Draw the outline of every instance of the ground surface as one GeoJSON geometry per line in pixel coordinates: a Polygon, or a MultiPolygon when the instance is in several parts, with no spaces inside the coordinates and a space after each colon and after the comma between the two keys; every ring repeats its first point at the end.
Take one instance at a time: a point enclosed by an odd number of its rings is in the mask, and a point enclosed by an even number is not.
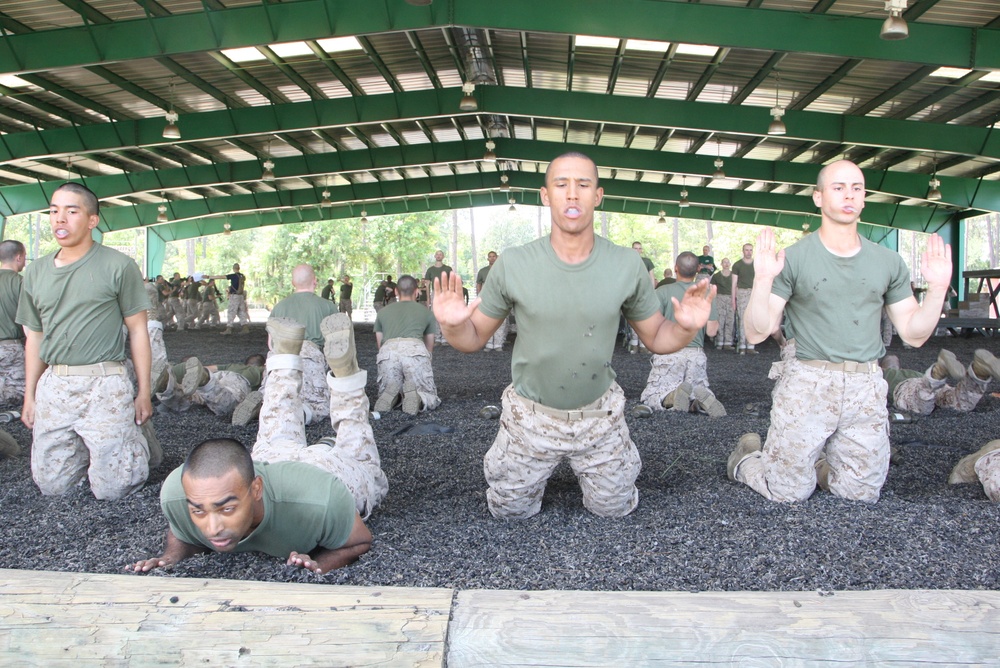
{"type": "MultiPolygon", "coordinates": [[[[496,432],[497,422],[477,417],[482,406],[496,403],[510,378],[510,343],[506,351],[462,354],[446,347],[435,351],[434,366],[442,408],[413,420],[397,410],[372,423],[391,491],[369,521],[375,540],[372,550],[353,566],[321,577],[289,568],[277,559],[257,554],[205,555],[148,576],[182,576],[350,584],[515,589],[672,590],[809,590],[906,588],[997,589],[1000,585],[1000,548],[996,547],[1000,505],[989,502],[978,485],[947,486],[946,479],[956,460],[999,435],[1000,401],[988,394],[972,414],[942,410],[916,423],[892,425],[892,441],[900,453],[877,505],[846,502],[821,492],[797,506],[772,503],[726,478],[725,459],[743,432],[766,433],[772,383],[766,376],[778,350],[769,342],[756,357],[709,351],[709,380],[730,414],[719,419],[669,412],[628,420],[643,461],[639,508],[623,520],[598,519],[583,509],[578,487],[569,468],[563,465],[550,480],[541,514],[522,522],[493,520],[486,508],[481,461],[496,432]],[[393,434],[413,422],[453,426],[454,434],[393,434]]],[[[139,558],[159,554],[166,525],[157,507],[160,484],[192,446],[209,436],[231,435],[252,446],[257,424],[238,429],[200,407],[181,415],[158,415],[153,419],[167,457],[143,490],[122,502],[97,502],[85,487],[61,499],[42,497],[31,480],[28,455],[0,463],[0,567],[113,573],[139,558]]],[[[267,346],[263,325],[255,325],[249,335],[228,337],[204,331],[165,334],[172,362],[193,354],[218,363],[237,361],[267,346]]],[[[944,344],[967,363],[978,346],[1000,353],[996,338],[933,338],[923,350],[904,350],[896,338],[891,349],[908,368],[926,368],[944,344]]],[[[646,354],[630,355],[618,348],[613,361],[631,408],[637,402],[650,366],[646,354]]],[[[360,364],[369,370],[369,398],[375,399],[375,348],[371,325],[357,324],[360,364]]],[[[18,423],[7,426],[27,454],[31,435],[18,423]]],[[[331,432],[329,424],[308,429],[312,440],[331,432]]]]}

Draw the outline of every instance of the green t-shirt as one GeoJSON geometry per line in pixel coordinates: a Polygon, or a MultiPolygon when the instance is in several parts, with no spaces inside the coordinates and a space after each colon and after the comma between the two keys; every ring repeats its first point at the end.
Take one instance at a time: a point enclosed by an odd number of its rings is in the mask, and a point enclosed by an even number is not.
{"type": "Polygon", "coordinates": [[[476,280],[476,284],[485,286],[486,281],[490,272],[492,265],[488,265],[481,268],[477,274],[476,280]]]}
{"type": "Polygon", "coordinates": [[[383,342],[394,338],[410,338],[423,339],[425,335],[437,333],[437,324],[432,313],[427,307],[412,301],[403,301],[389,304],[378,313],[374,326],[374,331],[383,333],[383,342]]]}
{"type": "Polygon", "coordinates": [[[620,247],[597,235],[590,257],[578,264],[567,264],[558,258],[547,236],[505,252],[494,265],[489,277],[489,289],[484,291],[479,308],[485,316],[502,320],[514,309],[518,330],[512,357],[513,386],[519,395],[553,408],[574,409],[595,401],[606,392],[616,377],[611,364],[621,314],[631,321],[641,321],[653,316],[660,307],[641,257],[631,249],[620,247]]]}
{"type": "MultiPolygon", "coordinates": [[[[688,282],[681,280],[675,282],[656,289],[656,295],[660,301],[661,311],[666,319],[673,321],[674,308],[671,298],[676,297],[679,301],[682,300],[687,289],[695,283],[694,281],[688,282]]],[[[702,348],[704,344],[705,327],[702,327],[696,334],[693,339],[686,347],[702,348]]],[[[717,321],[716,302],[717,301],[713,300],[709,317],[709,321],[717,321]]]]}
{"type": "Polygon", "coordinates": [[[853,257],[838,257],[824,247],[819,234],[809,234],[785,250],[785,266],[774,281],[771,292],[787,301],[785,308],[786,321],[796,341],[797,358],[805,360],[850,361],[865,362],[881,358],[885,351],[881,337],[881,316],[883,307],[912,297],[909,271],[899,254],[861,237],[861,249],[853,257]]]}
{"type": "MultiPolygon", "coordinates": [[[[309,553],[316,548],[337,549],[345,544],[352,530],[357,510],[352,494],[337,477],[312,465],[300,462],[254,462],[255,471],[264,481],[264,517],[260,525],[237,545],[235,552],[259,551],[275,557],[287,558],[291,552],[309,553]]],[[[160,496],[161,507],[175,537],[186,543],[212,549],[212,545],[197,528],[191,519],[181,479],[183,470],[183,465],[172,471],[162,485],[160,496]]]]}
{"type": "Polygon", "coordinates": [[[47,364],[87,365],[107,361],[121,361],[125,359],[125,343],[122,329],[123,319],[151,308],[136,262],[119,252],[95,242],[84,257],[65,267],[55,267],[53,252],[27,266],[16,321],[33,331],[44,333],[39,356],[47,364]]]}
{"type": "Polygon", "coordinates": [[[433,265],[427,268],[424,279],[429,283],[427,287],[429,291],[433,292],[434,288],[434,279],[439,277],[446,273],[450,273],[454,270],[448,265],[444,264],[440,267],[438,267],[433,265]]]}
{"type": "Polygon", "coordinates": [[[185,295],[187,299],[191,300],[200,301],[200,290],[202,286],[198,282],[193,282],[188,285],[185,289],[185,295]]]}
{"type": "Polygon", "coordinates": [[[923,377],[924,373],[919,371],[908,369],[896,369],[891,368],[882,370],[882,374],[888,385],[888,398],[891,402],[896,388],[903,382],[910,379],[919,378],[923,377]]]}
{"type": "Polygon", "coordinates": [[[653,272],[655,266],[653,262],[648,258],[642,255],[642,261],[645,267],[648,272],[653,272]]]}
{"type": "Polygon", "coordinates": [[[752,259],[748,264],[741,259],[732,265],[731,269],[731,273],[737,276],[737,289],[752,289],[755,276],[755,271],[752,259]]]}
{"type": "Polygon", "coordinates": [[[271,313],[271,317],[282,317],[292,319],[306,327],[305,338],[316,344],[322,350],[325,342],[320,326],[322,321],[328,316],[339,312],[337,305],[329,300],[325,300],[311,292],[295,292],[277,303],[271,313]]]}
{"type": "Polygon", "coordinates": [[[19,273],[8,269],[0,269],[0,340],[24,339],[23,330],[15,321],[23,280],[19,273]]]}
{"type": "Polygon", "coordinates": [[[698,257],[700,267],[698,273],[700,275],[711,276],[715,270],[714,257],[710,255],[703,255],[698,257]]]}
{"type": "Polygon", "coordinates": [[[712,275],[711,284],[717,286],[717,296],[732,296],[732,274],[725,276],[721,270],[712,275]]]}

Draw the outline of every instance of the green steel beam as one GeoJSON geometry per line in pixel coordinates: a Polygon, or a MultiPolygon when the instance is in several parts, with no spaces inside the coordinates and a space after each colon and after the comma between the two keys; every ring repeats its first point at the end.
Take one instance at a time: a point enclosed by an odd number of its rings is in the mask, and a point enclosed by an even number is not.
{"type": "MultiPolygon", "coordinates": [[[[169,143],[162,138],[163,120],[158,118],[50,129],[39,132],[20,132],[0,136],[0,162],[178,143],[224,139],[266,134],[457,116],[461,90],[456,88],[344,99],[312,101],[182,115],[183,140],[169,143]]],[[[480,104],[479,114],[556,118],[556,109],[572,115],[571,120],[662,128],[678,127],[701,131],[756,136],[763,142],[770,119],[767,108],[655,99],[627,98],[627,103],[611,104],[607,95],[535,89],[488,87],[477,88],[480,104]]],[[[785,117],[789,138],[801,140],[975,156],[1000,159],[1000,135],[987,128],[790,110],[785,117]]]]}
{"type": "MultiPolygon", "coordinates": [[[[278,183],[285,178],[320,178],[332,174],[481,161],[483,151],[482,141],[425,144],[306,155],[274,159],[278,183]]],[[[590,155],[602,168],[649,172],[674,173],[697,177],[709,177],[714,171],[714,156],[498,138],[496,152],[501,159],[519,162],[546,163],[562,152],[575,150],[590,155]]],[[[101,199],[190,188],[213,187],[234,183],[253,184],[259,181],[261,169],[258,159],[240,162],[202,165],[101,176],[89,176],[83,180],[101,199]]],[[[727,157],[724,167],[728,177],[746,182],[784,183],[807,187],[814,184],[821,166],[809,163],[779,162],[727,157]]],[[[981,211],[1000,211],[1000,182],[939,175],[943,197],[939,205],[981,211]]],[[[0,187],[0,216],[45,210],[59,180],[0,187]]],[[[869,191],[904,199],[924,199],[929,177],[923,174],[864,170],[869,191]]],[[[778,204],[763,207],[776,210],[778,204]]]]}
{"type": "Polygon", "coordinates": [[[793,51],[843,57],[910,62],[983,69],[1000,69],[1000,30],[911,22],[907,41],[887,42],[877,39],[882,19],[651,0],[547,0],[505,0],[501,5],[480,0],[439,1],[428,7],[413,7],[405,3],[374,3],[369,0],[301,0],[278,5],[268,3],[212,11],[192,12],[6,36],[0,49],[0,73],[32,72],[202,51],[339,36],[460,26],[502,30],[584,34],[681,42],[771,51],[793,51]]]}
{"type": "MultiPolygon", "coordinates": [[[[500,183],[497,173],[459,175],[356,184],[329,188],[332,201],[370,207],[389,201],[408,201],[437,197],[442,195],[457,196],[468,193],[498,190],[500,183]]],[[[816,223],[815,208],[810,197],[767,193],[700,188],[688,186],[690,199],[698,204],[676,214],[689,217],[724,220],[734,210],[743,210],[755,214],[771,213],[803,222],[816,223]]],[[[178,200],[167,203],[169,217],[179,223],[216,216],[285,209],[306,209],[318,207],[321,200],[320,188],[294,190],[281,190],[196,200],[178,200]]],[[[682,188],[678,186],[606,179],[603,183],[607,199],[604,208],[608,210],[633,211],[638,205],[649,215],[655,215],[659,209],[674,210],[682,188]],[[621,209],[614,202],[640,202],[621,209]]],[[[871,202],[866,205],[865,222],[876,225],[921,231],[934,231],[950,219],[953,213],[946,209],[926,207],[907,207],[871,202]]],[[[154,226],[158,203],[108,208],[102,212],[101,232],[154,226]]],[[[538,191],[540,174],[514,172],[509,174],[511,187],[515,192],[538,191]]]]}

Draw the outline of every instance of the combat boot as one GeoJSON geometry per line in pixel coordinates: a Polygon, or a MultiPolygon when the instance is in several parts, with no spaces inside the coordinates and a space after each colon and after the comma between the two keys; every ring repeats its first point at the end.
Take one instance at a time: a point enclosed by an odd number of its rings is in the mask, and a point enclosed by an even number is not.
{"type": "Polygon", "coordinates": [[[321,331],[325,337],[324,352],[329,367],[334,376],[339,378],[351,376],[360,371],[357,361],[355,344],[353,323],[347,315],[342,313],[336,313],[325,318],[321,323],[321,331]]]}
{"type": "Polygon", "coordinates": [[[727,476],[732,481],[736,481],[736,472],[740,464],[749,456],[756,452],[760,452],[762,449],[761,441],[759,435],[751,432],[743,435],[740,439],[737,446],[727,459],[727,476]]]}
{"type": "Polygon", "coordinates": [[[726,416],[727,412],[722,404],[709,389],[702,386],[697,386],[692,393],[693,398],[710,417],[715,418],[726,416]]]}
{"type": "Polygon", "coordinates": [[[235,407],[232,417],[232,424],[235,426],[244,426],[258,417],[263,401],[263,396],[261,392],[256,390],[251,392],[235,407]]]}
{"type": "Polygon", "coordinates": [[[1000,361],[991,353],[984,349],[979,349],[975,351],[972,366],[973,373],[981,380],[987,380],[991,378],[996,381],[1000,381],[1000,361]]]}
{"type": "Polygon", "coordinates": [[[975,471],[975,465],[983,456],[1000,448],[1000,440],[994,440],[989,442],[976,452],[965,457],[960,460],[951,473],[948,480],[948,484],[956,484],[973,483],[978,481],[978,477],[975,471]]]}
{"type": "Polygon", "coordinates": [[[8,458],[13,458],[19,456],[21,451],[20,445],[18,443],[11,435],[4,431],[0,431],[0,460],[8,458]]]}
{"type": "Polygon", "coordinates": [[[299,356],[305,336],[305,326],[289,318],[272,317],[267,322],[266,329],[269,336],[271,350],[276,355],[287,354],[299,356]]]}
{"type": "MultiPolygon", "coordinates": [[[[691,396],[694,388],[690,383],[684,382],[674,390],[672,400],[672,409],[683,412],[689,412],[690,408],[691,396]]],[[[665,403],[670,395],[669,395],[663,399],[665,403]]],[[[667,407],[664,402],[664,407],[667,407]]]]}
{"type": "Polygon", "coordinates": [[[191,357],[185,361],[185,374],[182,380],[181,387],[181,391],[184,396],[189,397],[195,393],[198,389],[209,381],[210,375],[197,357],[191,357]]]}
{"type": "Polygon", "coordinates": [[[965,369],[952,352],[942,348],[939,354],[936,362],[931,368],[931,377],[936,380],[942,380],[948,378],[958,382],[965,374],[965,369]]]}
{"type": "Polygon", "coordinates": [[[403,397],[402,408],[403,412],[412,415],[418,415],[421,403],[415,384],[409,380],[405,380],[403,386],[403,397]]]}
{"type": "Polygon", "coordinates": [[[383,391],[378,398],[373,409],[379,412],[388,412],[392,410],[402,389],[401,385],[397,383],[388,383],[383,391]]]}

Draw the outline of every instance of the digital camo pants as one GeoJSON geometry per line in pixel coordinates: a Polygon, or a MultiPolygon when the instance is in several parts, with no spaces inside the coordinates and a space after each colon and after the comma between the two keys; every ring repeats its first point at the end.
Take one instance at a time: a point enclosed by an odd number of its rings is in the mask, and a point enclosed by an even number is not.
{"type": "Polygon", "coordinates": [[[209,382],[199,388],[191,395],[191,402],[204,405],[216,415],[223,416],[228,416],[232,414],[236,406],[245,399],[251,390],[251,383],[242,375],[231,371],[216,371],[211,373],[209,382]]]}
{"type": "Polygon", "coordinates": [[[804,501],[815,491],[817,481],[815,463],[824,455],[830,467],[829,484],[831,493],[842,498],[871,502],[877,501],[888,471],[890,449],[886,402],[887,384],[880,373],[847,373],[813,368],[794,358],[785,362],[782,374],[774,389],[770,427],[762,451],[751,455],[738,466],[735,477],[768,499],[785,502],[804,501]]]}
{"type": "Polygon", "coordinates": [[[441,401],[436,391],[430,353],[422,340],[411,338],[399,338],[384,341],[377,355],[379,395],[383,394],[387,388],[402,388],[407,379],[413,383],[421,400],[423,410],[434,410],[440,405],[441,401]]]}
{"type": "Polygon", "coordinates": [[[641,395],[641,402],[654,410],[663,410],[662,400],[686,381],[695,387],[709,388],[707,374],[707,358],[702,348],[687,347],[675,353],[664,355],[654,354],[651,359],[651,368],[646,385],[641,395]]]}
{"type": "Polygon", "coordinates": [[[57,376],[50,367],[42,374],[36,388],[31,468],[34,481],[44,495],[59,495],[67,492],[87,475],[95,498],[113,500],[127,496],[140,488],[148,477],[149,453],[148,444],[139,427],[135,424],[134,389],[126,374],[99,377],[83,376],[57,376]]]}
{"type": "Polygon", "coordinates": [[[630,437],[624,418],[625,396],[618,384],[614,385],[598,400],[583,409],[610,409],[610,416],[568,421],[533,412],[529,403],[508,386],[503,394],[499,431],[484,459],[484,474],[489,487],[487,494],[489,510],[495,517],[519,519],[531,517],[539,512],[547,480],[562,460],[567,459],[581,487],[584,506],[591,512],[602,517],[622,517],[632,512],[638,504],[638,491],[634,483],[641,469],[640,455],[630,437]]]}
{"type": "Polygon", "coordinates": [[[749,302],[752,289],[747,289],[737,288],[737,304],[735,316],[738,322],[737,332],[738,346],[739,349],[753,349],[755,345],[747,343],[745,332],[744,315],[749,302]]]}
{"type": "Polygon", "coordinates": [[[732,304],[732,300],[730,295],[718,295],[715,300],[718,323],[718,332],[715,338],[715,344],[717,348],[734,345],[735,319],[736,312],[732,304]]]}
{"type": "Polygon", "coordinates": [[[1000,450],[994,450],[981,457],[976,463],[974,469],[983,487],[984,491],[992,501],[1000,501],[1000,450]]]}
{"type": "Polygon", "coordinates": [[[268,359],[268,379],[260,412],[258,436],[252,451],[253,460],[262,461],[301,461],[315,466],[336,476],[348,487],[355,499],[358,512],[365,519],[388,492],[388,482],[380,466],[380,458],[369,421],[369,403],[365,390],[368,372],[362,371],[344,378],[327,377],[331,396],[329,410],[331,423],[336,435],[336,444],[320,443],[307,445],[300,397],[302,378],[301,370],[277,366],[294,366],[287,361],[297,356],[279,355],[268,359]]]}
{"type": "Polygon", "coordinates": [[[990,380],[981,380],[968,368],[964,377],[954,386],[948,385],[946,379],[932,379],[930,370],[917,376],[912,371],[891,369],[883,371],[891,387],[893,374],[914,374],[895,385],[893,393],[893,404],[898,409],[922,416],[930,415],[936,407],[946,407],[962,412],[973,411],[985,393],[990,380]]]}
{"type": "Polygon", "coordinates": [[[231,328],[234,322],[239,319],[243,326],[248,326],[250,322],[246,304],[245,295],[235,294],[228,294],[227,322],[227,326],[231,328]]]}
{"type": "Polygon", "coordinates": [[[25,364],[24,341],[15,339],[0,341],[0,404],[18,404],[23,401],[25,386],[25,364]]]}

